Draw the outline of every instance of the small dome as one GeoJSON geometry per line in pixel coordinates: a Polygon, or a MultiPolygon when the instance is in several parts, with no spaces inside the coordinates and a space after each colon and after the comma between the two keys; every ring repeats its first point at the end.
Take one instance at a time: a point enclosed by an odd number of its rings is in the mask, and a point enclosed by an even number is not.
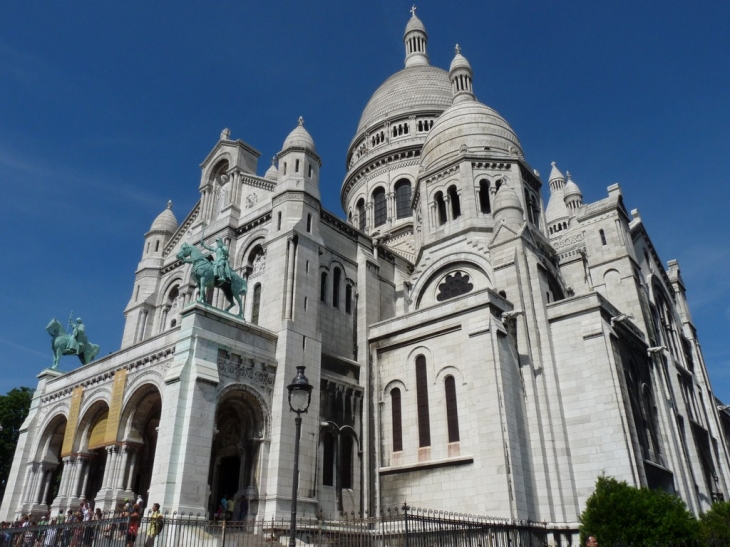
{"type": "Polygon", "coordinates": [[[178,222],[172,211],[172,202],[168,200],[167,208],[160,213],[152,224],[150,231],[158,231],[171,234],[177,230],[178,226],[178,222]]]}
{"type": "Polygon", "coordinates": [[[462,152],[462,147],[477,151],[491,150],[495,153],[507,156],[516,154],[523,156],[522,148],[517,136],[507,121],[494,110],[476,101],[469,101],[452,105],[437,119],[427,137],[422,150],[421,165],[426,171],[450,160],[462,152]]]}
{"type": "Polygon", "coordinates": [[[513,189],[506,184],[502,184],[496,194],[493,203],[493,216],[496,221],[505,220],[513,220],[521,222],[523,218],[523,209],[520,201],[513,189]]]}
{"type": "Polygon", "coordinates": [[[413,31],[420,31],[426,33],[425,27],[423,23],[415,14],[415,9],[412,13],[412,17],[409,20],[405,29],[404,36],[413,31]]]}
{"type": "Polygon", "coordinates": [[[274,156],[271,161],[271,165],[265,173],[264,178],[275,181],[278,179],[278,170],[275,164],[276,156],[274,156]]]}
{"type": "Polygon", "coordinates": [[[461,54],[461,49],[458,43],[455,47],[455,51],[456,53],[451,63],[449,70],[450,73],[458,69],[467,69],[470,73],[472,70],[470,64],[466,58],[461,54]]]}
{"type": "Polygon", "coordinates": [[[564,195],[567,200],[568,197],[579,196],[582,198],[582,194],[578,186],[572,179],[568,171],[568,181],[564,189],[564,195]]]}
{"type": "Polygon", "coordinates": [[[303,126],[304,120],[300,115],[298,125],[287,137],[284,142],[282,149],[284,151],[290,148],[303,148],[316,153],[316,150],[314,142],[311,136],[303,126]]]}

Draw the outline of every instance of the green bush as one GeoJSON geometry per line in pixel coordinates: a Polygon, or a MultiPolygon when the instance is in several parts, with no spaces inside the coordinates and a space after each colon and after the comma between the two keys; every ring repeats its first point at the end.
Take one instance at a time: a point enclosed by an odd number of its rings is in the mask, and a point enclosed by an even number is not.
{"type": "Polygon", "coordinates": [[[710,510],[701,516],[699,523],[700,536],[708,545],[712,545],[716,543],[723,544],[730,544],[730,502],[718,502],[713,504],[710,510]]]}
{"type": "Polygon", "coordinates": [[[637,543],[663,545],[679,544],[697,539],[699,535],[697,520],[687,509],[680,498],[659,490],[638,489],[610,477],[600,476],[597,481],[595,490],[586,503],[586,507],[580,518],[580,528],[581,540],[583,544],[589,535],[595,535],[600,545],[629,544],[637,543]]]}

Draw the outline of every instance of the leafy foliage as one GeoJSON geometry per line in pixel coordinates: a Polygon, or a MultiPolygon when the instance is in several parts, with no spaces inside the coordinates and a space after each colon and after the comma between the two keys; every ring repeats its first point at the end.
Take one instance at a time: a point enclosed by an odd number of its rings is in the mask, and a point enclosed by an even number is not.
{"type": "Polygon", "coordinates": [[[718,502],[713,505],[709,511],[701,516],[699,523],[700,535],[702,539],[710,545],[717,543],[725,545],[730,544],[730,502],[718,502]]]}
{"type": "Polygon", "coordinates": [[[0,397],[0,425],[2,429],[0,433],[0,492],[3,492],[10,471],[21,426],[28,414],[34,390],[26,387],[12,389],[5,395],[0,397]]]}
{"type": "Polygon", "coordinates": [[[612,477],[600,476],[597,481],[595,490],[586,503],[586,507],[580,518],[581,523],[580,530],[582,543],[590,535],[595,535],[601,545],[639,544],[672,545],[691,541],[698,538],[698,524],[693,515],[689,512],[681,499],[663,491],[631,487],[624,481],[618,481],[612,477]]]}

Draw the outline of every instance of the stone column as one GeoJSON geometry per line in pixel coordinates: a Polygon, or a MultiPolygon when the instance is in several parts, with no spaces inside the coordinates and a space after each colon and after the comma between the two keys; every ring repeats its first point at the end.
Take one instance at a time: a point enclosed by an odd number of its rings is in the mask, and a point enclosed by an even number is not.
{"type": "Polygon", "coordinates": [[[38,503],[47,504],[48,494],[49,494],[52,476],[56,466],[50,467],[50,466],[45,470],[44,481],[44,485],[42,491],[42,496],[38,503]]]}
{"type": "Polygon", "coordinates": [[[38,479],[36,485],[36,492],[34,502],[38,504],[42,503],[43,495],[44,494],[47,480],[48,469],[43,466],[41,466],[38,472],[38,479]]]}
{"type": "Polygon", "coordinates": [[[86,500],[86,493],[88,485],[88,479],[90,474],[91,460],[86,460],[82,462],[81,471],[81,479],[82,477],[81,485],[81,489],[79,495],[80,498],[86,500]]]}
{"type": "Polygon", "coordinates": [[[129,468],[129,472],[127,478],[126,491],[132,491],[132,487],[136,468],[137,450],[133,447],[127,447],[127,450],[131,452],[131,460],[129,468]]]}
{"type": "Polygon", "coordinates": [[[119,460],[116,485],[117,489],[123,490],[125,486],[125,475],[129,458],[129,451],[128,447],[124,447],[122,456],[119,460]]]}
{"type": "Polygon", "coordinates": [[[444,194],[443,198],[444,200],[446,212],[447,222],[449,222],[453,220],[452,216],[452,212],[450,200],[450,196],[448,194],[444,194]]]}

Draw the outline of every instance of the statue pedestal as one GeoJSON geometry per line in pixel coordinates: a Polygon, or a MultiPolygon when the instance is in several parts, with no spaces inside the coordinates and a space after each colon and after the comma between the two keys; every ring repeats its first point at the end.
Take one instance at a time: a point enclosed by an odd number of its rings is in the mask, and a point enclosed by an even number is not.
{"type": "Polygon", "coordinates": [[[65,373],[56,369],[46,368],[40,372],[36,377],[40,380],[46,380],[46,381],[54,379],[61,376],[65,374],[65,373]]]}

